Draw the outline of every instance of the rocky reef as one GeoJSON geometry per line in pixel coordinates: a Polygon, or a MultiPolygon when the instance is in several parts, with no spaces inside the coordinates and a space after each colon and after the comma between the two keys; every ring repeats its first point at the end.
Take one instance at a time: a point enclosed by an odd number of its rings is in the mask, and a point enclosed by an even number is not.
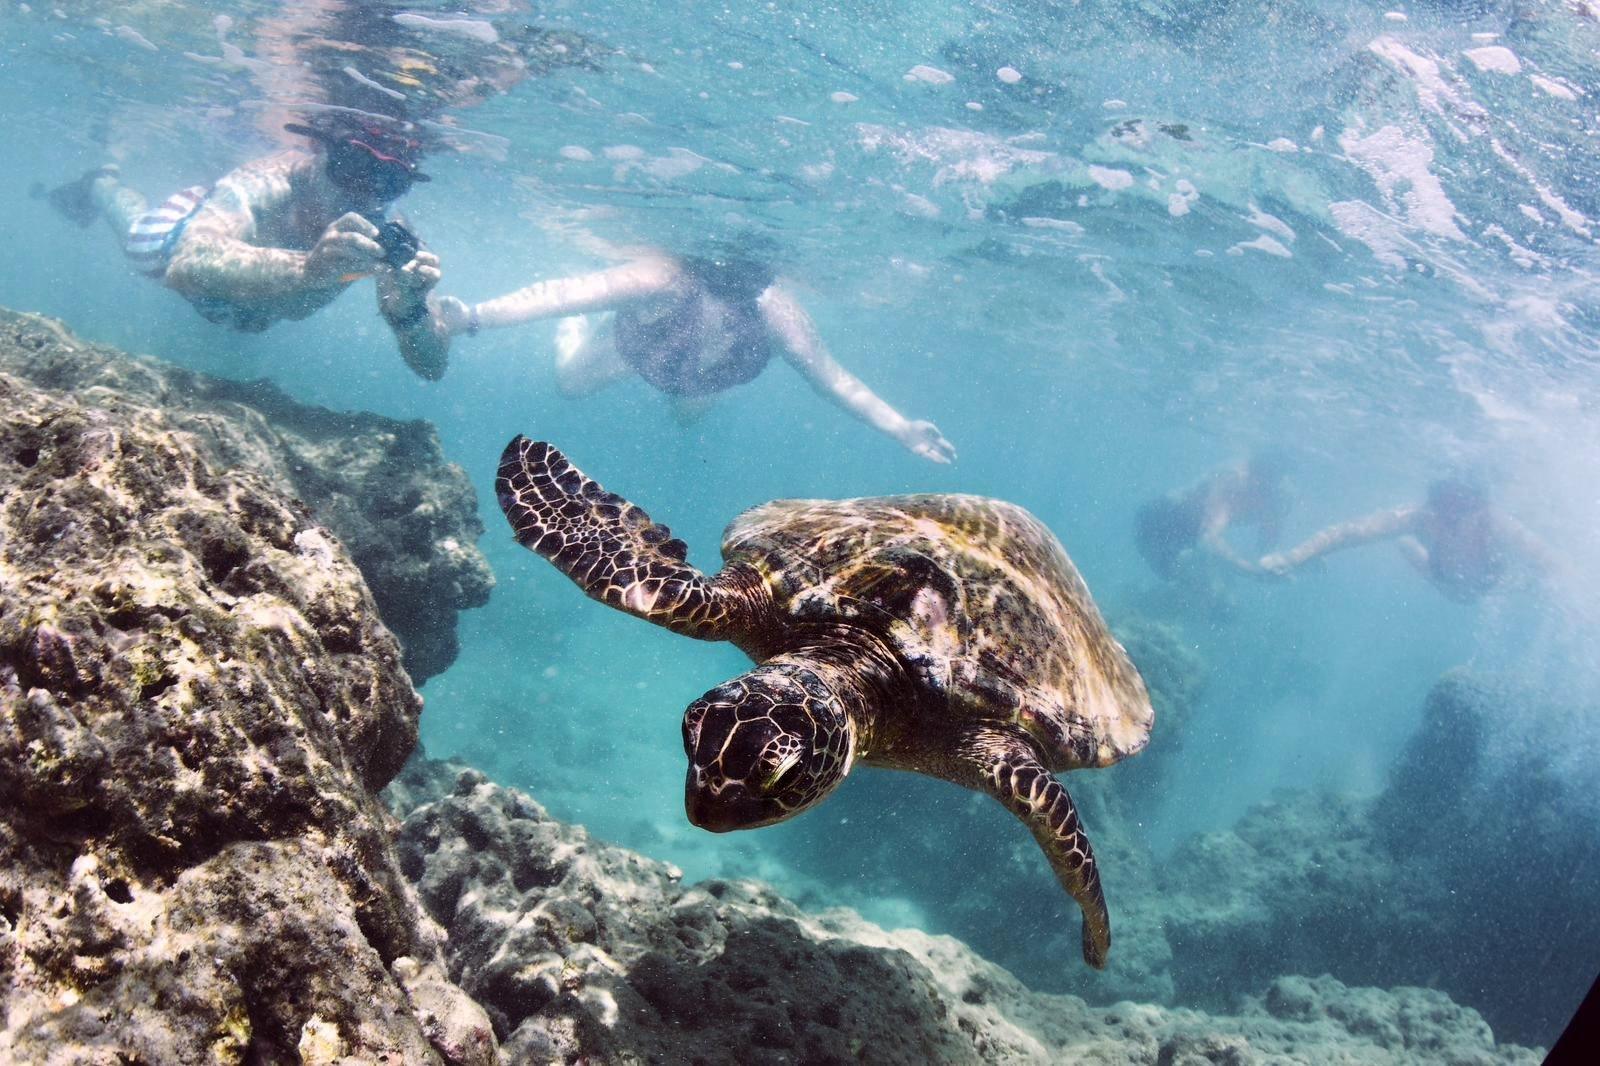
{"type": "Polygon", "coordinates": [[[1507,744],[1507,722],[1536,695],[1499,689],[1459,671],[1443,677],[1428,695],[1420,728],[1390,770],[1386,789],[1372,800],[1290,792],[1252,810],[1231,830],[1197,838],[1162,866],[1153,897],[1170,947],[1175,994],[1184,1002],[1219,1003],[1218,986],[1247,973],[1331,973],[1350,983],[1431,983],[1461,1002],[1476,1005],[1500,1035],[1529,1042],[1546,1041],[1559,1032],[1589,986],[1600,951],[1600,914],[1593,905],[1593,886],[1600,883],[1600,826],[1588,797],[1549,764],[1556,754],[1535,743],[1507,744]],[[1495,753],[1496,741],[1513,749],[1495,753]]]}
{"type": "Polygon", "coordinates": [[[1192,1066],[1283,1061],[1477,1064],[1538,1062],[1538,1053],[1497,1044],[1482,1017],[1435,990],[1350,988],[1331,978],[1280,977],[1226,1016],[1126,1002],[1096,1009],[1075,996],[1035,993],[955,939],[909,930],[889,932],[844,909],[808,914],[756,882],[714,880],[687,886],[675,868],[593,839],[582,828],[556,822],[532,799],[460,766],[418,760],[391,788],[391,802],[405,817],[399,843],[402,865],[431,915],[447,930],[450,973],[484,1006],[511,1062],[757,1064],[1091,1063],[1192,1066]]]}
{"type": "MultiPolygon", "coordinates": [[[[1437,990],[1353,988],[1330,977],[1263,977],[1256,996],[1217,1004],[1217,1013],[1036,993],[953,938],[884,929],[847,910],[805,911],[756,882],[714,880],[688,886],[673,867],[598,841],[475,771],[413,757],[421,704],[373,583],[395,595],[482,598],[489,580],[470,539],[470,489],[438,457],[429,430],[296,407],[265,386],[233,386],[84,344],[43,319],[2,315],[0,332],[0,1061],[66,1063],[728,1063],[1030,1063],[1062,1060],[1168,1066],[1296,1060],[1378,1063],[1534,1063],[1537,1054],[1497,1043],[1483,1017],[1437,990]],[[377,560],[366,576],[347,536],[377,560]],[[416,489],[384,498],[379,483],[416,489]]],[[[1293,940],[1293,912],[1326,902],[1284,888],[1305,863],[1255,858],[1261,873],[1222,896],[1172,892],[1166,906],[1205,935],[1196,950],[1151,908],[1163,876],[1130,833],[1128,799],[1090,777],[1078,792],[1118,878],[1144,888],[1123,896],[1113,985],[1141,998],[1204,997],[1193,954],[1232,936],[1228,988],[1257,960],[1273,974],[1345,965],[1293,940]],[[1259,921],[1292,947],[1272,955],[1241,931],[1259,921]]],[[[1329,893],[1345,893],[1370,848],[1400,852],[1420,827],[1403,822],[1479,801],[1480,790],[1506,787],[1485,768],[1463,784],[1441,779],[1437,760],[1474,768],[1487,720],[1462,690],[1441,698],[1430,740],[1407,753],[1367,835],[1350,844],[1329,893]]],[[[1044,927],[1075,927],[1056,886],[1030,895],[1025,883],[970,897],[1044,927]]],[[[1272,832],[1247,825],[1186,862],[1228,861],[1247,846],[1266,856],[1272,832]]],[[[441,662],[451,638],[440,619],[401,615],[393,622],[441,662]]],[[[1441,835],[1436,868],[1463,878],[1474,853],[1441,835]]],[[[1160,633],[1147,634],[1174,662],[1171,693],[1193,693],[1182,657],[1160,633]]],[[[1345,841],[1323,818],[1295,840],[1345,841]]],[[[1042,869],[1028,840],[1000,861],[1042,869]]],[[[951,790],[942,803],[983,801],[951,790]]]]}
{"type": "Polygon", "coordinates": [[[0,1059],[8,1062],[163,1063],[266,1061],[493,1061],[493,1039],[483,1014],[443,976],[438,929],[421,914],[394,858],[386,813],[374,796],[414,749],[420,702],[366,583],[341,541],[290,492],[317,472],[287,473],[298,457],[259,410],[216,397],[217,387],[163,366],[80,345],[48,321],[7,315],[0,332],[0,639],[0,1059]],[[34,352],[27,380],[8,371],[34,352]]]}
{"type": "Polygon", "coordinates": [[[443,671],[457,656],[457,613],[486,603],[494,579],[476,544],[483,532],[471,483],[460,468],[444,460],[434,428],[426,422],[395,420],[368,413],[337,412],[296,403],[268,381],[238,382],[195,373],[176,366],[83,341],[50,319],[0,309],[0,372],[40,389],[71,395],[87,411],[133,403],[162,410],[169,430],[188,434],[218,472],[251,470],[301,500],[341,541],[364,576],[386,624],[400,640],[406,669],[417,684],[443,671]]]}

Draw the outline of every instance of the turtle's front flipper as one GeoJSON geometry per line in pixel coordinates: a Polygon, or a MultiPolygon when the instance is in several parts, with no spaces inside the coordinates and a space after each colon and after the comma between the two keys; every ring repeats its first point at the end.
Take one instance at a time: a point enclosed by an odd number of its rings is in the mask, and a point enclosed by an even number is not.
{"type": "Polygon", "coordinates": [[[585,476],[551,445],[518,436],[504,450],[496,479],[497,498],[520,543],[552,562],[594,599],[685,635],[706,639],[722,639],[740,597],[685,562],[687,548],[663,525],[654,524],[644,511],[585,476]]]}
{"type": "Polygon", "coordinates": [[[1111,938],[1110,922],[1092,849],[1079,821],[1076,808],[1067,791],[1042,762],[1032,742],[1023,734],[996,730],[975,736],[963,752],[983,788],[1002,802],[1027,825],[1047,857],[1058,880],[1079,905],[1083,914],[1082,949],[1085,962],[1098,969],[1105,966],[1111,938]]]}

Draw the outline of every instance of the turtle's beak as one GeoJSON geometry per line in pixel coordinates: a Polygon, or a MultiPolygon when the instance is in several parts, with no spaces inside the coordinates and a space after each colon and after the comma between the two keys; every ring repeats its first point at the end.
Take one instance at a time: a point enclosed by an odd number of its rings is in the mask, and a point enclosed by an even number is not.
{"type": "Polygon", "coordinates": [[[716,794],[704,787],[696,787],[695,776],[691,770],[686,790],[686,811],[689,821],[698,828],[720,833],[769,825],[780,819],[773,817],[770,803],[762,800],[739,783],[728,783],[716,794]]]}

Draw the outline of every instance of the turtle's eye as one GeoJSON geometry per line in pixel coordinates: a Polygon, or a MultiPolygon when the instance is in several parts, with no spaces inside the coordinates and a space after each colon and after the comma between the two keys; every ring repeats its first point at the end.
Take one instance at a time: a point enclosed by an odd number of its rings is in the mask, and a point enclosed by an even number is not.
{"type": "Polygon", "coordinates": [[[793,784],[799,772],[800,752],[792,752],[776,763],[761,784],[762,792],[770,794],[783,791],[793,784]]]}

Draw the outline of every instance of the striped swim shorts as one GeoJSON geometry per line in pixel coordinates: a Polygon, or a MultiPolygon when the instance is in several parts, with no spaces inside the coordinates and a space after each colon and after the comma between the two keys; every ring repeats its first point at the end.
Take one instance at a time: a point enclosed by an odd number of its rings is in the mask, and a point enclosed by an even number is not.
{"type": "Polygon", "coordinates": [[[158,277],[165,271],[171,251],[188,220],[202,204],[211,190],[206,186],[191,186],[171,195],[159,206],[140,215],[131,225],[125,244],[126,255],[138,271],[158,277]]]}

